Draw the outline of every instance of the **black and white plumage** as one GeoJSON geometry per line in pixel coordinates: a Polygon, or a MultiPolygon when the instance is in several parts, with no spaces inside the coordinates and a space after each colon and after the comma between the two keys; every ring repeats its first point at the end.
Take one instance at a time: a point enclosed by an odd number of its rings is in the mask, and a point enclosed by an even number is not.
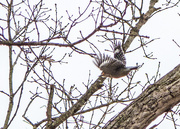
{"type": "Polygon", "coordinates": [[[121,42],[115,42],[112,47],[114,55],[114,58],[111,57],[111,56],[103,54],[102,56],[102,54],[98,55],[97,56],[94,61],[94,63],[101,71],[102,69],[102,75],[107,76],[105,77],[119,78],[125,76],[132,70],[136,70],[139,66],[130,67],[126,67],[126,59],[124,55],[124,52],[120,43],[121,42]]]}

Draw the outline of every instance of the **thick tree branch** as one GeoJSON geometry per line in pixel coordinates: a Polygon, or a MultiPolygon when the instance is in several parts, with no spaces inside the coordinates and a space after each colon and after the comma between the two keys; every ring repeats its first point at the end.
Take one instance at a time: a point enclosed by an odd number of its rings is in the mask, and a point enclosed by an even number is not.
{"type": "Polygon", "coordinates": [[[141,95],[127,107],[123,110],[114,118],[108,122],[103,129],[143,129],[145,128],[154,120],[160,115],[165,112],[167,112],[174,106],[180,102],[180,64],[167,74],[154,84],[149,86],[141,95]]]}
{"type": "MultiPolygon", "coordinates": [[[[139,21],[135,26],[135,27],[132,28],[130,32],[131,37],[130,35],[125,43],[124,47],[124,51],[126,51],[129,47],[132,42],[136,37],[137,36],[139,35],[139,31],[144,24],[145,26],[145,24],[154,12],[158,10],[159,8],[150,7],[148,11],[144,14],[142,14],[139,21]]],[[[155,3],[154,4],[158,1],[154,1],[155,3]]],[[[151,4],[152,6],[152,3],[151,4]]]]}
{"type": "Polygon", "coordinates": [[[68,118],[71,116],[72,116],[85,104],[92,95],[93,94],[103,86],[103,81],[107,78],[105,77],[99,76],[99,77],[91,86],[81,98],[73,105],[72,106],[68,111],[60,115],[59,117],[55,118],[54,119],[53,123],[51,124],[51,128],[55,129],[53,128],[55,128],[62,123],[68,118]]]}
{"type": "Polygon", "coordinates": [[[52,104],[54,92],[54,87],[56,87],[52,84],[51,86],[50,84],[50,90],[48,102],[47,108],[47,112],[46,113],[48,121],[47,126],[51,124],[52,120],[51,117],[52,119],[52,104]]]}

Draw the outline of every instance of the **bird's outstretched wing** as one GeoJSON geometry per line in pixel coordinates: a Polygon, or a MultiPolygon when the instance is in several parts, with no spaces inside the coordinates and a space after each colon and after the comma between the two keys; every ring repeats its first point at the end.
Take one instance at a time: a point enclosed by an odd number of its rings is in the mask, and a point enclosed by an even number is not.
{"type": "Polygon", "coordinates": [[[100,53],[98,56],[97,53],[94,61],[93,61],[96,66],[102,71],[102,75],[108,77],[115,78],[119,78],[127,75],[131,70],[135,70],[139,68],[139,66],[130,67],[126,67],[126,60],[124,55],[124,51],[123,50],[120,42],[116,42],[110,47],[112,47],[114,54],[114,58],[108,55],[102,54],[100,53]]]}
{"type": "Polygon", "coordinates": [[[126,65],[126,60],[123,49],[122,48],[121,44],[119,41],[117,44],[117,40],[115,43],[114,41],[112,48],[113,48],[114,58],[119,60],[122,61],[123,64],[126,65]]]}
{"type": "Polygon", "coordinates": [[[108,69],[113,70],[120,67],[125,67],[125,66],[122,61],[119,60],[111,57],[107,55],[103,54],[104,55],[101,54],[99,55],[97,55],[97,56],[93,62],[94,62],[94,64],[102,70],[104,69],[108,69]]]}
{"type": "Polygon", "coordinates": [[[106,56],[104,53],[103,55],[102,54],[96,55],[95,60],[93,62],[99,69],[101,65],[106,63],[109,62],[109,56],[106,56]]]}

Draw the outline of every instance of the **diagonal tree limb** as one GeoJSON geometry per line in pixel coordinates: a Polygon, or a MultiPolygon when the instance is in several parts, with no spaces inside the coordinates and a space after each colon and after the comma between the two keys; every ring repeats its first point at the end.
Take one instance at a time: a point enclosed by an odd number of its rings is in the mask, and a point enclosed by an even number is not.
{"type": "Polygon", "coordinates": [[[180,64],[179,64],[171,71],[155,83],[154,84],[149,86],[139,97],[123,110],[114,118],[107,123],[108,124],[103,127],[103,129],[144,129],[154,120],[160,115],[165,112],[168,112],[174,106],[180,102],[180,64]]]}
{"type": "MultiPolygon", "coordinates": [[[[72,116],[84,105],[93,94],[103,86],[103,82],[106,78],[107,77],[99,76],[98,78],[91,86],[81,98],[73,105],[72,106],[68,111],[60,115],[59,117],[55,118],[54,119],[53,123],[52,123],[50,128],[53,129],[54,129],[59,125],[62,123],[71,116],[72,116]]],[[[49,129],[49,127],[46,128],[49,129]]]]}
{"type": "Polygon", "coordinates": [[[132,28],[129,35],[132,35],[130,36],[129,36],[125,43],[123,47],[124,51],[126,51],[129,47],[132,42],[139,34],[139,32],[142,26],[146,24],[146,23],[155,11],[159,10],[161,8],[153,8],[155,7],[151,5],[155,5],[156,2],[158,2],[158,0],[151,0],[150,7],[149,5],[149,9],[144,15],[143,13],[140,17],[140,20],[136,23],[135,27],[132,28]]]}

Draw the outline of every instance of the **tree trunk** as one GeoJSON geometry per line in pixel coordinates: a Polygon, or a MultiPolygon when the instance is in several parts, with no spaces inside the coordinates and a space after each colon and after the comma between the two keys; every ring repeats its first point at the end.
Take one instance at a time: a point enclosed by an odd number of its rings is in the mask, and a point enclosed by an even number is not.
{"type": "Polygon", "coordinates": [[[180,64],[177,66],[171,71],[154,84],[149,86],[148,87],[142,94],[138,96],[136,100],[134,101],[127,107],[123,110],[114,118],[109,121],[103,128],[104,129],[143,129],[145,128],[154,120],[160,115],[165,112],[167,112],[174,106],[180,102],[180,64]]]}

